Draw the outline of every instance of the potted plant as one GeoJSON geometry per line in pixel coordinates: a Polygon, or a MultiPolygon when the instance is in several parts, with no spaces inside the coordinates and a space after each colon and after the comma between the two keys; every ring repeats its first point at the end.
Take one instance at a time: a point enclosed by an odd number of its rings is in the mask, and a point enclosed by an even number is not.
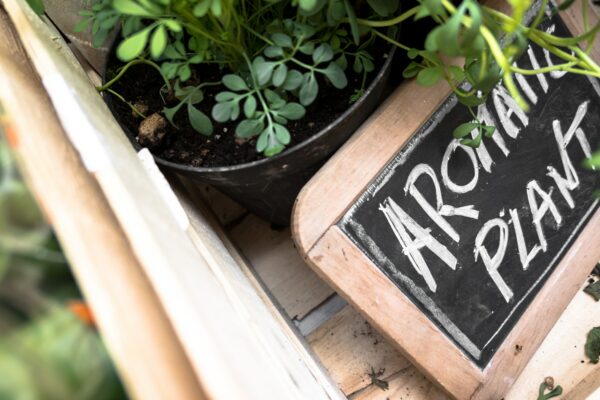
{"type": "MultiPolygon", "coordinates": [[[[523,108],[527,106],[513,83],[512,73],[539,73],[539,70],[521,70],[512,64],[531,40],[563,60],[553,68],[600,76],[600,69],[577,44],[587,42],[588,50],[600,27],[591,27],[586,34],[572,39],[559,38],[536,28],[546,16],[547,0],[536,3],[526,0],[511,0],[512,11],[509,15],[484,6],[473,0],[464,0],[457,6],[448,0],[414,1],[411,7],[401,12],[399,0],[254,0],[99,0],[84,16],[78,30],[90,26],[99,44],[120,23],[122,39],[116,41],[105,84],[98,90],[108,93],[108,101],[120,122],[139,145],[149,147],[160,164],[192,178],[212,184],[258,214],[280,224],[287,224],[294,198],[304,183],[368,116],[382,96],[391,67],[391,48],[401,48],[411,61],[403,71],[404,78],[414,77],[427,86],[446,79],[462,103],[471,108],[481,104],[500,79],[523,108]],[[412,19],[433,21],[426,31],[412,35],[412,43],[397,39],[398,24],[412,19]],[[465,63],[460,67],[446,61],[443,56],[464,57],[465,63]],[[523,21],[533,13],[533,21],[528,28],[523,21]],[[421,39],[424,49],[414,47],[421,39]]],[[[493,135],[493,129],[475,120],[454,131],[468,145],[477,146],[484,136],[493,135]],[[464,138],[475,127],[481,132],[474,138],[464,138]]],[[[573,2],[564,2],[563,9],[573,2]]],[[[587,2],[582,2],[586,14],[587,2]]]]}

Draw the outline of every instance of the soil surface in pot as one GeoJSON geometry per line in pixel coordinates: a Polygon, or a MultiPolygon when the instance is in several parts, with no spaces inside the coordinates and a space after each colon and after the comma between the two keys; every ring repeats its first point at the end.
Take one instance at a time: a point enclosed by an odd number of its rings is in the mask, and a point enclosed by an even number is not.
{"type": "MultiPolygon", "coordinates": [[[[213,167],[230,166],[259,160],[265,157],[255,151],[256,139],[243,140],[235,136],[235,128],[240,121],[221,123],[213,121],[214,127],[213,135],[209,137],[200,134],[190,126],[184,106],[177,114],[174,121],[178,128],[173,127],[156,113],[162,114],[162,110],[165,105],[159,91],[164,83],[157,71],[147,65],[137,65],[132,67],[111,88],[129,102],[149,118],[145,121],[126,104],[111,94],[111,102],[121,124],[136,136],[140,130],[154,131],[149,135],[154,139],[140,144],[150,148],[153,153],[164,160],[195,167],[213,167]]],[[[306,140],[334,121],[352,105],[350,98],[362,86],[363,74],[356,74],[352,69],[353,58],[349,58],[349,67],[346,72],[349,84],[342,90],[334,88],[329,82],[322,78],[319,82],[319,94],[314,103],[307,107],[305,117],[297,121],[290,121],[287,126],[291,135],[291,142],[286,149],[290,149],[294,146],[306,140]]],[[[185,85],[196,85],[202,82],[213,82],[220,81],[223,74],[228,72],[206,64],[195,67],[192,77],[185,85]]],[[[390,48],[386,43],[376,42],[370,50],[377,68],[367,75],[365,90],[369,86],[385,62],[390,48]]],[[[214,96],[226,88],[221,85],[205,87],[204,100],[196,106],[210,117],[214,102],[214,96]]],[[[107,77],[112,78],[123,64],[113,56],[109,62],[107,77]]],[[[167,108],[175,105],[179,102],[172,96],[166,95],[165,99],[167,108]]]]}

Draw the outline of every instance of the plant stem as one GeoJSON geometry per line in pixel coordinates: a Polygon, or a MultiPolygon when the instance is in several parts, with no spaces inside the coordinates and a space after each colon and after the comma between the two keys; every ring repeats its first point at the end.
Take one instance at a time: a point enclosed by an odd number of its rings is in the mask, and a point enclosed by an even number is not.
{"type": "Polygon", "coordinates": [[[116,97],[124,103],[128,105],[131,109],[134,112],[142,118],[146,119],[146,115],[145,115],[141,112],[133,105],[125,99],[125,98],[115,91],[111,89],[106,89],[106,91],[116,97]]]}
{"type": "Polygon", "coordinates": [[[131,67],[140,64],[145,64],[150,66],[157,70],[160,74],[168,88],[170,91],[170,85],[167,79],[165,79],[163,75],[159,66],[155,63],[149,60],[143,59],[137,59],[131,61],[124,66],[115,77],[108,82],[103,85],[96,88],[98,92],[102,92],[108,89],[120,79],[127,71],[131,67]]]}

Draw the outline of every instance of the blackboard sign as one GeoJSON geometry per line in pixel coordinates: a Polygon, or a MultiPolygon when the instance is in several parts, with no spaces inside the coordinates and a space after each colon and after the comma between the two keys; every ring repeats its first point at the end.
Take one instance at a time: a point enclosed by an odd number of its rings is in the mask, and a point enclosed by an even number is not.
{"type": "MultiPolygon", "coordinates": [[[[450,135],[453,128],[472,119],[465,108],[457,104],[455,96],[450,97],[428,122],[386,168],[338,224],[367,256],[480,366],[484,367],[559,260],[599,204],[592,193],[600,184],[600,174],[583,168],[582,163],[600,143],[600,83],[595,79],[573,74],[556,73],[538,76],[518,76],[518,82],[533,106],[529,113],[522,112],[502,86],[497,86],[488,102],[477,110],[479,119],[497,128],[493,138],[475,149],[462,145],[450,135]]],[[[517,63],[525,68],[547,64],[550,56],[534,45],[517,63]]],[[[556,29],[560,35],[565,30],[558,20],[546,29],[556,29]]]]}
{"type": "MultiPolygon", "coordinates": [[[[474,118],[443,85],[427,89],[411,81],[403,84],[347,144],[337,153],[302,191],[295,206],[292,228],[296,244],[311,266],[435,382],[456,398],[487,399],[501,398],[520,373],[600,257],[600,212],[594,191],[600,187],[600,171],[587,170],[582,164],[600,145],[600,82],[596,79],[556,71],[541,75],[515,76],[515,82],[531,106],[528,112],[522,111],[501,84],[495,88],[487,102],[476,110],[479,121],[497,128],[493,136],[485,139],[477,149],[466,146],[451,136],[455,127],[474,118]]],[[[545,51],[531,44],[516,64],[525,69],[549,66],[559,61],[545,51]]],[[[539,27],[560,36],[571,36],[562,21],[556,17],[539,27]]],[[[580,29],[570,19],[569,29],[580,29]]]]}
{"type": "MultiPolygon", "coordinates": [[[[518,76],[517,81],[532,106],[528,113],[523,112],[502,85],[497,87],[486,104],[478,108],[478,119],[497,128],[494,136],[475,149],[463,145],[451,136],[453,128],[472,119],[466,108],[457,103],[455,96],[451,96],[424,126],[416,133],[339,222],[339,226],[374,263],[478,365],[483,368],[506,336],[598,205],[593,193],[600,185],[600,173],[584,169],[581,163],[600,147],[600,83],[595,79],[579,75],[556,73],[537,76],[518,76]]],[[[551,65],[552,57],[533,44],[516,64],[524,68],[551,65]]],[[[544,28],[563,37],[568,32],[556,18],[544,28]]]]}

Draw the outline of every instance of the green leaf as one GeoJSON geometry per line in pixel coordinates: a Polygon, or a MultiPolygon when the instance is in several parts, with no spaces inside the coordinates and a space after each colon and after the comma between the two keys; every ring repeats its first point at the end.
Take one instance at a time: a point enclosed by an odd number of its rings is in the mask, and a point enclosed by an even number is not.
{"type": "Polygon", "coordinates": [[[431,86],[437,83],[444,76],[444,72],[443,67],[439,66],[435,66],[433,67],[429,67],[422,70],[418,73],[417,78],[418,83],[424,86],[431,86]]]}
{"type": "Polygon", "coordinates": [[[336,62],[332,62],[323,72],[332,84],[332,85],[338,89],[342,89],[346,87],[348,83],[346,76],[344,72],[340,66],[336,62]]]}
{"type": "Polygon", "coordinates": [[[178,21],[174,20],[163,20],[164,25],[173,32],[180,32],[182,31],[182,27],[180,23],[178,21]]]}
{"type": "Polygon", "coordinates": [[[287,77],[288,69],[286,65],[282,63],[275,70],[272,77],[272,82],[275,87],[280,87],[285,81],[287,77]]]}
{"type": "Polygon", "coordinates": [[[269,140],[270,132],[272,128],[269,126],[261,133],[258,139],[256,144],[256,148],[257,152],[261,153],[264,152],[267,147],[269,143],[269,140]]]}
{"type": "Polygon", "coordinates": [[[214,16],[219,17],[221,16],[222,11],[221,0],[212,0],[211,8],[211,12],[214,16]]]}
{"type": "Polygon", "coordinates": [[[316,48],[312,56],[315,65],[325,62],[332,61],[334,53],[330,45],[325,43],[324,43],[316,48]]]}
{"type": "Polygon", "coordinates": [[[360,43],[360,30],[357,18],[353,8],[349,0],[344,0],[344,3],[348,17],[354,42],[358,46],[360,43]]]}
{"type": "Polygon", "coordinates": [[[133,60],[141,54],[145,48],[148,40],[150,30],[147,28],[127,38],[122,42],[120,44],[117,49],[117,55],[119,59],[125,62],[133,60]]]}
{"type": "Polygon", "coordinates": [[[259,56],[255,58],[252,65],[253,71],[259,85],[266,85],[270,81],[273,71],[277,63],[272,62],[268,62],[264,60],[264,58],[259,56]]]}
{"type": "Polygon", "coordinates": [[[587,340],[585,346],[585,355],[589,358],[591,362],[595,364],[599,362],[600,352],[600,327],[595,327],[588,333],[587,340]]]}
{"type": "Polygon", "coordinates": [[[174,122],[174,118],[176,114],[185,102],[182,102],[177,105],[171,108],[166,108],[168,107],[163,108],[163,113],[167,119],[171,124],[171,125],[176,126],[174,122]]]}
{"type": "Polygon", "coordinates": [[[600,167],[600,151],[595,151],[597,152],[593,153],[591,158],[585,160],[583,164],[585,168],[591,169],[595,169],[600,167]]]}
{"type": "Polygon", "coordinates": [[[454,129],[453,133],[453,137],[459,139],[464,137],[468,135],[474,130],[480,127],[480,123],[476,122],[467,122],[461,124],[454,129]]]}
{"type": "Polygon", "coordinates": [[[404,70],[402,73],[402,76],[407,79],[411,78],[416,76],[422,68],[423,67],[419,64],[415,62],[411,62],[404,70]]]}
{"type": "Polygon", "coordinates": [[[257,102],[254,96],[250,95],[246,100],[244,104],[244,115],[248,118],[249,118],[253,117],[257,107],[257,102]]]}
{"type": "Polygon", "coordinates": [[[212,135],[213,131],[213,127],[212,123],[208,117],[202,112],[196,108],[191,104],[188,103],[188,108],[187,108],[189,120],[193,128],[198,132],[206,136],[212,135]]]}
{"type": "Polygon", "coordinates": [[[27,0],[27,2],[31,8],[36,14],[40,15],[44,14],[45,10],[44,5],[42,0],[27,0]]]}
{"type": "Polygon", "coordinates": [[[223,103],[218,103],[213,107],[212,112],[212,116],[215,121],[220,122],[225,122],[232,119],[233,109],[232,103],[228,102],[223,103]]]}
{"type": "Polygon", "coordinates": [[[235,91],[242,91],[247,90],[249,89],[246,83],[239,75],[232,74],[228,74],[224,76],[223,75],[222,81],[225,86],[229,89],[235,91]]]}
{"type": "Polygon", "coordinates": [[[453,79],[458,82],[462,82],[465,78],[465,73],[463,69],[457,66],[453,65],[452,64],[449,68],[451,74],[453,79]]]}
{"type": "Polygon", "coordinates": [[[312,55],[315,49],[315,45],[314,42],[308,42],[301,46],[300,45],[299,51],[304,54],[307,55],[312,55]]]}
{"type": "Polygon", "coordinates": [[[161,25],[154,30],[151,40],[150,45],[150,53],[153,58],[158,59],[163,53],[166,47],[167,43],[167,35],[165,27],[161,25]]]}
{"type": "Polygon", "coordinates": [[[291,139],[291,138],[290,134],[288,130],[285,126],[278,124],[273,124],[274,129],[276,138],[281,144],[286,145],[290,143],[291,139]]]}
{"type": "Polygon", "coordinates": [[[415,48],[411,48],[407,51],[407,55],[411,60],[416,58],[419,54],[421,52],[417,49],[415,48]]]}
{"type": "Polygon", "coordinates": [[[273,33],[275,34],[271,35],[271,39],[275,44],[275,45],[280,47],[283,48],[292,48],[293,46],[292,39],[287,35],[283,33],[273,33]]]}
{"type": "Polygon", "coordinates": [[[267,46],[264,51],[265,56],[267,57],[274,58],[278,57],[283,56],[284,53],[282,48],[277,46],[267,46]]]}
{"type": "Polygon", "coordinates": [[[238,97],[240,95],[239,94],[227,91],[224,91],[219,93],[215,96],[215,100],[218,102],[227,102],[232,100],[238,97]]]}
{"type": "Polygon", "coordinates": [[[144,17],[152,17],[154,14],[133,0],[113,0],[113,7],[121,14],[137,16],[144,17]]]}
{"type": "Polygon", "coordinates": [[[314,73],[306,73],[304,76],[304,81],[301,87],[299,94],[300,103],[305,106],[309,105],[314,102],[318,94],[318,84],[314,75],[314,73]]]}
{"type": "Polygon", "coordinates": [[[283,87],[285,90],[290,91],[297,89],[302,84],[303,78],[303,74],[296,70],[290,70],[287,75],[285,82],[284,81],[283,87]]]}
{"type": "Polygon", "coordinates": [[[264,125],[262,119],[246,119],[239,123],[236,128],[236,135],[242,138],[248,138],[253,137],[257,135],[264,130],[264,125]]]}
{"type": "Polygon", "coordinates": [[[584,292],[592,296],[596,301],[600,301],[600,280],[598,280],[598,281],[591,283],[584,288],[584,292]]]}
{"type": "Polygon", "coordinates": [[[282,116],[290,120],[296,120],[300,119],[304,117],[306,112],[305,108],[300,104],[291,102],[293,103],[288,103],[276,112],[282,116]]]}
{"type": "Polygon", "coordinates": [[[196,5],[192,11],[195,17],[201,18],[207,14],[209,10],[212,3],[212,0],[200,0],[196,5]]]}
{"type": "Polygon", "coordinates": [[[77,23],[74,28],[74,32],[78,33],[81,32],[85,31],[89,25],[90,21],[89,19],[83,19],[77,23]]]}
{"type": "Polygon", "coordinates": [[[399,7],[399,0],[367,0],[368,3],[375,12],[381,16],[385,17],[390,15],[397,11],[399,7]]]}
{"type": "Polygon", "coordinates": [[[465,138],[461,139],[460,143],[466,146],[474,148],[478,148],[480,145],[483,136],[480,131],[479,134],[473,139],[469,138],[465,138]]]}

